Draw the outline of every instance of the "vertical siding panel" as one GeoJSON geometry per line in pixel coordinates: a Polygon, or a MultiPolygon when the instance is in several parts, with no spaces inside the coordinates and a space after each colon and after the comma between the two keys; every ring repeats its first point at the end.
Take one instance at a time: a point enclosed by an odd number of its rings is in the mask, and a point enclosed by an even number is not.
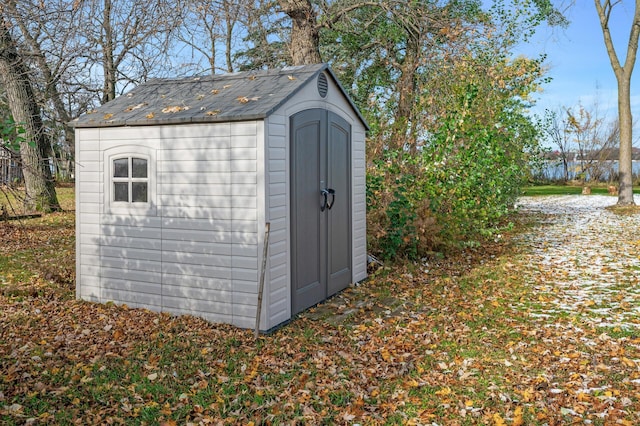
{"type": "Polygon", "coordinates": [[[263,304],[265,327],[271,328],[291,318],[291,306],[289,280],[289,264],[288,249],[289,245],[288,218],[288,149],[287,136],[288,117],[280,110],[269,117],[266,122],[265,171],[265,208],[267,219],[271,224],[268,259],[268,267],[265,279],[270,285],[266,287],[263,304]]]}
{"type": "Polygon", "coordinates": [[[84,129],[76,131],[76,148],[78,163],[76,169],[76,179],[78,183],[75,188],[76,196],[76,273],[77,277],[76,298],[93,301],[102,301],[102,289],[99,267],[94,266],[98,261],[97,255],[100,249],[100,214],[103,210],[102,200],[101,169],[100,138],[102,132],[98,129],[84,129]]]}
{"type": "Polygon", "coordinates": [[[262,229],[263,217],[259,206],[262,195],[262,150],[263,126],[261,121],[231,123],[230,128],[231,207],[232,213],[231,225],[232,263],[232,324],[241,327],[254,327],[257,302],[258,262],[261,251],[262,238],[258,233],[262,229]]]}

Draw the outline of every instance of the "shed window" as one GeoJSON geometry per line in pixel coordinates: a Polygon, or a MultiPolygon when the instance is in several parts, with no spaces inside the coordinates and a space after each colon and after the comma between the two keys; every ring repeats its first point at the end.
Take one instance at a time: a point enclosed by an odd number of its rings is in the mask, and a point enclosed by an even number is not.
{"type": "Polygon", "coordinates": [[[121,158],[117,158],[113,160],[113,202],[141,203],[148,203],[148,188],[149,184],[148,179],[148,160],[143,158],[133,157],[125,157],[121,158]]]}

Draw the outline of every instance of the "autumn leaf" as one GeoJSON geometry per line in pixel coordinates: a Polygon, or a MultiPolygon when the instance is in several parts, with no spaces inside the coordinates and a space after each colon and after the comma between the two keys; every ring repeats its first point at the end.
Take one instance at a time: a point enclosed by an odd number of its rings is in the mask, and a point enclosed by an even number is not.
{"type": "Polygon", "coordinates": [[[166,114],[167,113],[175,113],[183,111],[189,110],[189,107],[187,106],[183,106],[176,105],[172,106],[169,106],[162,109],[162,112],[166,114]]]}
{"type": "Polygon", "coordinates": [[[496,426],[506,426],[506,424],[503,418],[498,413],[494,413],[492,417],[493,423],[496,426]]]}
{"type": "Polygon", "coordinates": [[[132,106],[127,107],[125,110],[125,112],[131,112],[135,110],[139,109],[147,105],[147,103],[139,103],[139,104],[132,106]]]}
{"type": "Polygon", "coordinates": [[[113,116],[113,114],[111,113],[106,113],[108,114],[104,114],[103,119],[106,120],[110,120],[113,116]]]}

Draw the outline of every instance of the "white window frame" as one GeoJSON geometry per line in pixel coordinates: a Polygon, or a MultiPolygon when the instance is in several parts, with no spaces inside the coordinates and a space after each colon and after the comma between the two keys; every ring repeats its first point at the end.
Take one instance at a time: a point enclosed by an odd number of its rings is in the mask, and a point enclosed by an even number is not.
{"type": "Polygon", "coordinates": [[[118,214],[122,213],[140,215],[155,216],[157,211],[155,199],[156,197],[156,187],[157,183],[155,161],[155,152],[150,149],[142,147],[133,151],[131,147],[120,147],[105,151],[104,158],[105,170],[104,168],[105,186],[104,198],[106,209],[106,213],[114,213],[118,214]],[[128,183],[128,197],[131,201],[132,193],[132,182],[147,182],[147,202],[115,201],[115,193],[114,184],[118,182],[124,182],[128,183]],[[131,176],[132,172],[132,158],[143,159],[147,161],[147,178],[134,178],[131,176]],[[115,166],[113,161],[126,158],[128,162],[129,176],[126,178],[114,177],[115,166]]]}

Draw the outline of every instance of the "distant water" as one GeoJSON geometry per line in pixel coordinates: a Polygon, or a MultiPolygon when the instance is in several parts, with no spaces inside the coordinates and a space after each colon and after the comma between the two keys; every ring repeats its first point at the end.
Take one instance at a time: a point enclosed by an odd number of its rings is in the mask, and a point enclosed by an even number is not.
{"type": "MultiPolygon", "coordinates": [[[[595,179],[606,182],[611,180],[617,175],[618,169],[618,160],[608,160],[599,163],[595,163],[592,168],[595,173],[591,173],[587,172],[587,176],[588,180],[592,180],[590,174],[595,175],[595,179]]],[[[534,177],[545,180],[564,180],[564,171],[562,163],[556,160],[549,160],[544,162],[542,169],[534,172],[534,177]]],[[[569,162],[568,168],[569,176],[569,180],[577,179],[581,169],[580,162],[569,162]]],[[[640,173],[640,161],[633,161],[632,164],[633,175],[637,178],[640,173]]]]}

